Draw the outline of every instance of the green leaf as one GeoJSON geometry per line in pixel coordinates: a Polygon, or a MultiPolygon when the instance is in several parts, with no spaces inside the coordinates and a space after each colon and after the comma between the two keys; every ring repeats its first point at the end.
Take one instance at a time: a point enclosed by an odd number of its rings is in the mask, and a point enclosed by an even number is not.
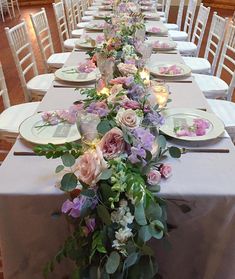
{"type": "Polygon", "coordinates": [[[55,172],[57,173],[61,172],[64,168],[64,166],[63,165],[59,165],[58,167],[57,165],[55,172]]]}
{"type": "Polygon", "coordinates": [[[69,153],[65,153],[61,158],[64,165],[64,166],[69,167],[73,166],[75,164],[75,160],[74,156],[73,156],[69,153]]]}
{"type": "Polygon", "coordinates": [[[157,220],[155,220],[151,222],[149,226],[149,230],[152,236],[157,239],[161,239],[163,236],[164,226],[161,221],[157,220]]]}
{"type": "Polygon", "coordinates": [[[138,234],[138,238],[143,242],[145,242],[149,240],[152,236],[150,232],[149,231],[149,227],[147,226],[142,226],[139,230],[138,234]]]}
{"type": "Polygon", "coordinates": [[[98,125],[97,127],[97,131],[102,134],[104,134],[108,132],[112,127],[107,119],[106,120],[102,120],[98,125]]]}
{"type": "Polygon", "coordinates": [[[118,252],[114,251],[113,251],[108,258],[108,259],[105,266],[106,272],[109,274],[114,274],[117,269],[120,263],[120,256],[118,252]]]}
{"type": "Polygon", "coordinates": [[[147,218],[151,221],[159,219],[162,217],[162,210],[158,203],[151,201],[146,209],[146,214],[147,218]]]}
{"type": "Polygon", "coordinates": [[[109,179],[112,175],[112,170],[111,169],[107,169],[103,171],[99,177],[100,180],[105,180],[109,179]]]}
{"type": "Polygon", "coordinates": [[[101,205],[98,205],[97,207],[97,211],[98,215],[101,219],[106,225],[110,225],[111,224],[111,220],[110,215],[108,211],[105,206],[101,205]]]}
{"type": "Polygon", "coordinates": [[[166,147],[166,143],[167,145],[166,139],[163,135],[159,135],[157,139],[158,144],[160,148],[165,149],[166,147]]]}
{"type": "Polygon", "coordinates": [[[73,272],[71,278],[72,279],[81,279],[80,273],[80,269],[78,268],[76,268],[73,272]]]}
{"type": "Polygon", "coordinates": [[[95,196],[95,191],[91,189],[85,189],[83,190],[82,190],[80,194],[87,197],[91,197],[91,198],[95,196]]]}
{"type": "Polygon", "coordinates": [[[136,263],[139,257],[139,254],[137,252],[133,252],[135,253],[132,253],[128,256],[124,262],[123,266],[123,270],[125,270],[130,267],[136,263]]]}
{"type": "Polygon", "coordinates": [[[147,224],[146,217],[145,218],[145,213],[143,205],[143,203],[142,202],[138,203],[135,207],[135,211],[134,214],[136,221],[139,225],[143,225],[142,226],[147,224]]]}
{"type": "Polygon", "coordinates": [[[172,146],[170,147],[169,148],[169,153],[171,157],[176,158],[180,158],[181,156],[181,150],[179,148],[172,146]]]}
{"type": "Polygon", "coordinates": [[[70,191],[76,188],[77,184],[77,178],[75,174],[73,173],[68,173],[64,175],[61,181],[61,190],[66,191],[70,191]]]}
{"type": "Polygon", "coordinates": [[[154,256],[154,250],[150,247],[147,245],[143,245],[142,248],[141,248],[144,255],[153,256],[154,256]]]}

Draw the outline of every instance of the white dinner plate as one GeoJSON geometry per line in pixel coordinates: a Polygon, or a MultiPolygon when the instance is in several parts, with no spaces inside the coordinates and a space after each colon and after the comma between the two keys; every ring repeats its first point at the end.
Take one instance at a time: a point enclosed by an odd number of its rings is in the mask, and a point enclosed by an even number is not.
{"type": "Polygon", "coordinates": [[[104,28],[105,27],[101,27],[102,23],[90,23],[88,24],[87,24],[85,28],[88,30],[93,31],[97,31],[102,32],[104,28]]]}
{"type": "Polygon", "coordinates": [[[151,35],[156,36],[167,36],[168,33],[168,29],[164,27],[158,27],[161,29],[157,32],[151,31],[151,28],[147,28],[146,32],[151,35]]]}
{"type": "Polygon", "coordinates": [[[109,12],[105,13],[106,12],[102,13],[94,14],[94,18],[97,19],[105,19],[106,17],[110,18],[114,15],[113,14],[109,12]]]}
{"type": "Polygon", "coordinates": [[[191,68],[184,64],[178,63],[171,63],[173,64],[167,63],[158,63],[160,64],[155,64],[151,66],[150,64],[149,69],[152,75],[160,77],[180,77],[189,76],[191,73],[191,68]],[[181,69],[181,73],[175,74],[160,73],[160,68],[163,67],[168,67],[172,66],[175,65],[181,69]]]}
{"type": "Polygon", "coordinates": [[[19,132],[22,138],[29,142],[36,144],[46,144],[50,143],[58,145],[59,144],[63,144],[66,142],[72,142],[77,140],[81,138],[80,134],[78,131],[76,124],[71,124],[64,122],[54,125],[36,128],[46,123],[42,119],[42,113],[38,113],[31,116],[22,122],[19,128],[19,132]]]}
{"type": "Polygon", "coordinates": [[[78,71],[78,67],[70,66],[68,67],[64,67],[57,70],[56,71],[54,74],[57,79],[69,82],[78,82],[76,83],[82,82],[82,83],[86,82],[90,82],[96,80],[98,72],[98,69],[95,70],[90,73],[82,73],[78,71]]]}
{"type": "Polygon", "coordinates": [[[215,114],[196,109],[180,108],[170,108],[162,111],[162,114],[165,120],[165,122],[160,128],[161,131],[168,136],[182,140],[191,141],[201,141],[210,140],[219,137],[224,131],[224,124],[215,114]],[[177,136],[174,130],[174,128],[181,126],[185,124],[189,125],[189,126],[193,124],[193,119],[202,119],[208,121],[210,125],[208,129],[206,129],[206,134],[201,136],[177,136]]]}
{"type": "Polygon", "coordinates": [[[144,18],[145,20],[156,21],[160,21],[160,16],[156,13],[146,12],[142,13],[144,14],[144,18]]]}

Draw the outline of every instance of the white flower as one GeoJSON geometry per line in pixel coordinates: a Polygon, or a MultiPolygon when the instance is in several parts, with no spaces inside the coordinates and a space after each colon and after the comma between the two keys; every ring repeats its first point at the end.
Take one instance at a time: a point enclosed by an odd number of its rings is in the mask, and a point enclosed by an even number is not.
{"type": "Polygon", "coordinates": [[[122,199],[119,203],[120,207],[127,207],[128,204],[126,200],[122,199]]]}
{"type": "Polygon", "coordinates": [[[115,236],[118,241],[122,243],[125,243],[128,239],[129,238],[133,236],[133,234],[130,228],[126,227],[124,228],[120,228],[116,233],[115,231],[115,236]]]}
{"type": "Polygon", "coordinates": [[[134,218],[134,216],[129,212],[127,212],[123,217],[123,218],[124,219],[120,220],[120,224],[125,227],[129,224],[131,224],[133,222],[134,218]]]}
{"type": "Polygon", "coordinates": [[[140,124],[142,120],[142,117],[138,116],[138,112],[135,112],[137,111],[130,109],[128,109],[120,108],[116,116],[116,122],[121,126],[123,126],[127,128],[132,129],[137,128],[140,124]]]}

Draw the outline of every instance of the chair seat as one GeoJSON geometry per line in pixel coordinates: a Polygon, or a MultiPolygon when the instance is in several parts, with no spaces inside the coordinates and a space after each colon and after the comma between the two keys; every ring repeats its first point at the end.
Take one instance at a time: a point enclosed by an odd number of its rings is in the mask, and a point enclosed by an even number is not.
{"type": "Polygon", "coordinates": [[[215,100],[209,99],[208,102],[210,106],[213,111],[223,122],[226,130],[234,142],[235,140],[235,103],[229,101],[221,100],[215,100]]]}
{"type": "Polygon", "coordinates": [[[80,22],[77,24],[77,28],[81,29],[86,27],[89,23],[87,22],[80,22]]]}
{"type": "Polygon", "coordinates": [[[75,45],[78,40],[79,39],[72,38],[74,39],[68,39],[64,41],[64,45],[65,49],[70,50],[68,51],[72,51],[74,49],[75,45]]]}
{"type": "Polygon", "coordinates": [[[197,47],[194,43],[190,42],[184,42],[178,41],[177,44],[177,48],[179,51],[181,55],[190,56],[194,56],[196,55],[197,47]]]}
{"type": "Polygon", "coordinates": [[[77,38],[81,37],[82,33],[83,35],[84,30],[82,29],[76,29],[72,31],[72,38],[77,38]]]}
{"type": "Polygon", "coordinates": [[[160,17],[161,22],[165,24],[166,22],[166,18],[164,17],[160,17]]]}
{"type": "Polygon", "coordinates": [[[27,89],[31,91],[31,92],[40,93],[38,94],[43,95],[47,92],[51,85],[54,79],[54,75],[53,73],[51,74],[46,74],[38,75],[32,78],[27,84],[27,89]]]}
{"type": "Polygon", "coordinates": [[[187,41],[188,38],[188,34],[186,32],[182,31],[173,30],[169,30],[169,34],[174,41],[187,41]]]}
{"type": "Polygon", "coordinates": [[[47,63],[49,67],[54,68],[59,68],[63,67],[63,66],[67,60],[71,53],[69,52],[65,52],[63,53],[57,53],[53,54],[48,58],[47,63]]]}
{"type": "Polygon", "coordinates": [[[195,57],[182,57],[186,65],[190,67],[191,68],[193,73],[204,74],[210,74],[211,70],[211,65],[207,59],[195,57]]]}
{"type": "Polygon", "coordinates": [[[167,27],[168,30],[179,30],[179,28],[177,24],[165,23],[167,24],[163,24],[167,27]]]}
{"type": "Polygon", "coordinates": [[[31,102],[29,103],[25,103],[9,107],[0,114],[0,133],[9,133],[13,135],[11,136],[17,136],[19,129],[20,124],[27,118],[35,113],[38,106],[40,102],[31,102]]]}
{"type": "Polygon", "coordinates": [[[94,19],[93,16],[83,16],[82,19],[83,23],[84,22],[90,21],[94,19]]]}
{"type": "Polygon", "coordinates": [[[157,12],[160,17],[165,17],[165,12],[159,11],[157,12]]]}
{"type": "Polygon", "coordinates": [[[99,8],[100,4],[98,5],[96,5],[88,7],[88,11],[97,11],[99,8]]]}
{"type": "Polygon", "coordinates": [[[92,16],[96,14],[97,13],[97,9],[96,11],[92,10],[94,11],[85,11],[84,14],[86,16],[92,16]]]}
{"type": "Polygon", "coordinates": [[[200,74],[193,74],[193,76],[199,87],[206,97],[209,98],[213,99],[221,97],[222,98],[228,97],[227,96],[229,87],[228,86],[223,80],[215,76],[204,75],[200,74]]]}

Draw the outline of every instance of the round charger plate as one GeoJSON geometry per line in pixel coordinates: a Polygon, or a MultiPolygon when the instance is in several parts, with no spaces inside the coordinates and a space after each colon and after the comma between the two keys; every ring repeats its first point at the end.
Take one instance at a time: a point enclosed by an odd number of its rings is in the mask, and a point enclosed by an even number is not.
{"type": "Polygon", "coordinates": [[[169,46],[167,47],[154,47],[153,43],[154,43],[154,41],[150,43],[152,43],[154,51],[155,50],[162,51],[169,50],[173,50],[175,49],[177,45],[176,42],[172,41],[165,42],[163,41],[158,41],[162,44],[165,43],[169,46]]]}
{"type": "Polygon", "coordinates": [[[55,125],[38,128],[35,126],[40,126],[44,124],[42,117],[42,113],[38,113],[31,116],[22,122],[19,128],[19,132],[22,138],[29,142],[36,144],[46,144],[51,143],[56,145],[63,144],[66,142],[72,142],[80,139],[81,137],[76,124],[70,124],[65,122],[55,125]]]}
{"type": "Polygon", "coordinates": [[[87,24],[85,28],[88,30],[93,31],[103,31],[104,28],[103,27],[99,27],[98,24],[92,23],[88,24],[87,24]]]}
{"type": "Polygon", "coordinates": [[[151,13],[145,12],[144,14],[143,12],[145,20],[152,20],[159,21],[160,20],[160,16],[156,13],[151,13]]]}
{"type": "Polygon", "coordinates": [[[166,122],[159,128],[163,133],[173,138],[174,138],[186,141],[204,141],[213,139],[219,137],[224,131],[224,124],[215,114],[196,109],[182,108],[170,108],[162,111],[162,114],[166,122]],[[192,125],[194,119],[203,119],[209,121],[210,127],[206,130],[206,134],[202,136],[177,136],[174,130],[174,128],[185,124],[192,125]]]}
{"type": "Polygon", "coordinates": [[[57,70],[56,71],[54,74],[57,79],[69,82],[90,82],[96,80],[97,76],[97,69],[93,71],[90,73],[80,73],[77,71],[77,67],[71,66],[67,67],[64,67],[57,70]]]}
{"type": "Polygon", "coordinates": [[[173,64],[167,63],[163,63],[159,64],[155,64],[151,66],[150,64],[149,69],[152,75],[160,77],[180,77],[189,76],[191,73],[191,68],[184,64],[178,63],[171,63],[173,64]],[[164,74],[159,72],[161,67],[169,67],[174,65],[176,65],[176,66],[181,68],[182,70],[182,72],[178,74],[164,74]]]}
{"type": "Polygon", "coordinates": [[[94,17],[96,19],[105,19],[106,17],[110,18],[114,15],[110,13],[97,13],[99,14],[95,14],[94,17]]]}

